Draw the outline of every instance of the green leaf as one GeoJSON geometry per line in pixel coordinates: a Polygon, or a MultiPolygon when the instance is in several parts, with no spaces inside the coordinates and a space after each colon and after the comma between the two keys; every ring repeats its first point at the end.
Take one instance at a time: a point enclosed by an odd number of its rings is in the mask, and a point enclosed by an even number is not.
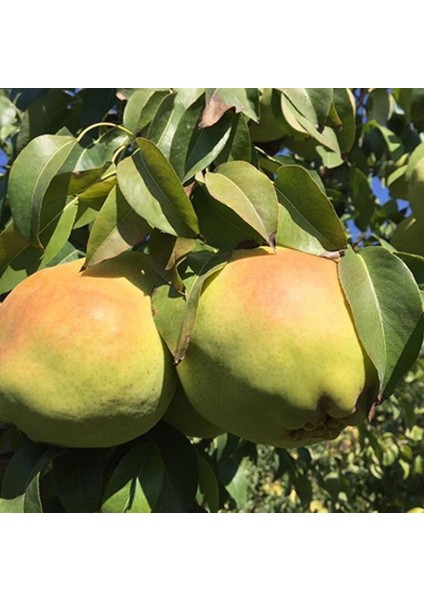
{"type": "Polygon", "coordinates": [[[110,192],[97,217],[91,229],[87,247],[87,257],[85,265],[87,269],[102,261],[116,256],[133,247],[144,239],[148,234],[151,228],[145,220],[137,214],[127,202],[119,187],[115,186],[110,192]]]}
{"type": "Polygon", "coordinates": [[[86,172],[91,172],[96,169],[104,171],[110,164],[116,149],[128,140],[128,136],[124,133],[117,129],[108,129],[108,130],[97,140],[89,146],[85,147],[80,144],[76,144],[63,164],[59,171],[59,174],[72,172],[78,177],[83,177],[86,172]]]}
{"type": "MultiPolygon", "coordinates": [[[[324,167],[331,169],[335,168],[339,166],[344,162],[339,151],[330,150],[321,144],[316,144],[316,150],[317,154],[321,157],[322,161],[324,167]]],[[[323,134],[325,136],[334,138],[336,135],[334,131],[328,127],[324,127],[323,134]]]]}
{"type": "Polygon", "coordinates": [[[293,88],[289,89],[283,88],[280,100],[283,117],[287,122],[290,131],[294,133],[294,137],[298,139],[310,136],[319,143],[339,156],[340,154],[340,147],[335,132],[330,128],[324,126],[330,111],[333,99],[333,89],[313,89],[293,88]]]}
{"type": "Polygon", "coordinates": [[[18,283],[37,270],[41,262],[42,256],[40,250],[31,246],[27,240],[23,238],[17,230],[13,221],[10,221],[6,227],[0,234],[0,294],[6,293],[15,287],[18,283]]]}
{"type": "Polygon", "coordinates": [[[230,258],[230,252],[217,252],[210,257],[201,267],[193,279],[193,283],[188,293],[177,344],[174,357],[175,365],[183,360],[188,348],[194,326],[201,293],[205,282],[210,276],[216,273],[223,268],[230,258]]]}
{"type": "Polygon", "coordinates": [[[167,513],[188,512],[192,507],[195,497],[198,484],[198,464],[195,450],[187,437],[177,430],[161,421],[160,423],[147,434],[149,440],[154,443],[160,452],[164,468],[162,488],[154,507],[153,512],[167,513]]]}
{"type": "Polygon", "coordinates": [[[216,513],[220,507],[220,496],[219,483],[213,467],[207,457],[198,451],[197,452],[199,474],[199,489],[203,496],[204,500],[211,512],[216,513]]]}
{"type": "Polygon", "coordinates": [[[408,199],[408,184],[406,180],[406,173],[409,165],[403,165],[388,174],[386,181],[386,186],[390,192],[390,197],[393,199],[408,199]]]}
{"type": "Polygon", "coordinates": [[[353,145],[355,140],[356,130],[356,109],[354,96],[348,88],[333,88],[333,95],[334,105],[338,116],[341,121],[341,126],[336,128],[336,133],[340,148],[341,153],[349,152],[353,145]]]}
{"type": "Polygon", "coordinates": [[[68,172],[55,176],[50,185],[44,198],[42,210],[40,217],[40,239],[45,249],[42,261],[40,266],[43,267],[51,262],[64,246],[70,235],[75,222],[78,210],[78,197],[93,185],[103,175],[104,167],[78,172],[68,172]]]}
{"type": "Polygon", "coordinates": [[[31,103],[25,111],[23,115],[19,133],[17,139],[17,149],[20,153],[24,147],[33,139],[44,134],[51,134],[56,133],[61,126],[68,111],[67,107],[72,100],[71,96],[61,89],[51,89],[45,94],[41,96],[31,103]]]}
{"type": "MultiPolygon", "coordinates": [[[[305,228],[308,224],[298,224],[289,211],[283,204],[279,203],[278,212],[279,223],[276,236],[276,242],[277,246],[283,246],[303,251],[311,254],[320,255],[324,253],[326,249],[313,234],[309,233],[305,228]]],[[[298,217],[297,221],[301,223],[298,217]]]]}
{"type": "Polygon", "coordinates": [[[264,239],[230,208],[210,196],[206,189],[205,185],[201,184],[196,186],[192,195],[192,202],[198,218],[200,230],[202,235],[208,244],[216,248],[225,250],[237,248],[241,244],[247,241],[251,241],[261,244],[264,239]]]}
{"type": "Polygon", "coordinates": [[[390,94],[385,88],[374,88],[369,93],[366,107],[367,111],[368,119],[377,121],[381,125],[385,126],[389,119],[393,110],[390,94]]]}
{"type": "Polygon", "coordinates": [[[417,255],[401,252],[395,252],[396,256],[398,256],[407,266],[411,272],[420,290],[424,290],[424,257],[417,255]]]}
{"type": "Polygon", "coordinates": [[[217,165],[231,161],[245,161],[251,163],[255,163],[256,159],[255,151],[251,139],[249,126],[246,117],[239,113],[235,118],[230,137],[223,150],[220,154],[213,162],[217,165]]]}
{"type": "MultiPolygon", "coordinates": [[[[339,250],[346,247],[347,243],[346,233],[330,201],[320,187],[306,169],[298,165],[284,165],[279,169],[275,183],[279,202],[289,214],[292,221],[300,228],[309,234],[306,245],[310,245],[309,236],[314,237],[325,249],[330,251],[339,250]]],[[[302,240],[292,225],[286,227],[280,221],[277,241],[284,245],[306,251],[303,247],[294,245],[302,240]],[[287,234],[287,239],[284,238],[283,232],[287,234]]]]}
{"type": "Polygon", "coordinates": [[[0,129],[14,122],[17,112],[15,105],[5,96],[0,96],[0,129]]]}
{"type": "Polygon", "coordinates": [[[199,229],[197,218],[190,201],[173,169],[161,152],[153,143],[139,137],[137,141],[140,151],[119,163],[117,172],[119,185],[127,201],[133,209],[153,227],[172,235],[189,238],[198,237],[199,229]]]}
{"type": "Polygon", "coordinates": [[[333,159],[334,163],[337,156],[341,156],[341,152],[336,134],[332,128],[328,127],[324,127],[322,132],[314,128],[306,118],[301,115],[297,114],[296,117],[297,120],[300,124],[308,133],[313,139],[324,147],[337,155],[333,159]]]}
{"type": "Polygon", "coordinates": [[[143,130],[152,120],[162,100],[169,94],[169,90],[158,90],[147,88],[137,90],[130,96],[124,110],[123,119],[123,125],[128,129],[136,133],[143,130]]]}
{"type": "Polygon", "coordinates": [[[205,183],[209,194],[218,201],[230,208],[252,228],[259,233],[269,246],[274,246],[274,237],[278,223],[278,203],[274,187],[268,177],[259,171],[251,164],[241,161],[233,161],[219,166],[214,173],[206,172],[205,183]]]}
{"type": "Polygon", "coordinates": [[[187,108],[197,100],[203,92],[202,88],[183,88],[165,97],[160,104],[148,130],[148,138],[155,143],[167,159],[169,159],[171,150],[172,142],[178,125],[187,108]]]}
{"type": "Polygon", "coordinates": [[[370,223],[375,210],[374,198],[369,180],[364,173],[355,167],[351,167],[350,191],[352,203],[357,211],[355,218],[355,222],[362,231],[366,230],[370,223]]]}
{"type": "Polygon", "coordinates": [[[151,512],[156,503],[163,484],[164,472],[164,465],[158,448],[153,444],[144,440],[136,443],[122,459],[114,470],[105,492],[102,502],[101,512],[118,513],[130,512],[147,513],[151,512]]]}
{"type": "Polygon", "coordinates": [[[311,482],[309,478],[308,474],[296,474],[296,477],[292,479],[293,484],[298,495],[301,501],[304,506],[309,506],[309,505],[313,498],[313,492],[311,482]]]}
{"type": "Polygon", "coordinates": [[[51,460],[62,453],[63,449],[49,448],[29,441],[24,445],[18,449],[9,462],[3,479],[0,500],[0,512],[43,512],[42,507],[40,493],[40,477],[44,468],[49,464],[51,460]]]}
{"type": "Polygon", "coordinates": [[[215,256],[215,252],[210,250],[205,250],[199,251],[198,249],[189,254],[183,265],[185,269],[182,273],[182,277],[186,290],[185,295],[164,281],[162,277],[158,278],[152,294],[152,301],[153,313],[156,326],[161,336],[170,350],[171,354],[175,357],[178,343],[186,309],[186,297],[191,289],[197,277],[197,274],[201,273],[210,259],[215,256]]]}
{"type": "Polygon", "coordinates": [[[326,122],[331,106],[333,98],[333,90],[330,88],[280,88],[283,93],[298,111],[302,115],[316,127],[323,126],[326,122]]]}
{"type": "Polygon", "coordinates": [[[369,120],[364,126],[364,133],[368,133],[377,132],[381,137],[384,142],[386,148],[389,155],[393,161],[399,160],[405,152],[405,150],[401,139],[391,130],[381,125],[375,120],[369,120]]]}
{"type": "Polygon", "coordinates": [[[424,107],[424,88],[413,88],[411,92],[410,101],[410,113],[411,119],[419,131],[424,131],[424,119],[423,115],[424,107]]]}
{"type": "Polygon", "coordinates": [[[177,267],[194,248],[196,243],[194,239],[178,238],[162,233],[155,229],[150,235],[149,246],[149,252],[155,267],[156,272],[168,283],[172,285],[180,292],[184,292],[184,283],[178,271],[177,267]]]}
{"type": "Polygon", "coordinates": [[[0,294],[8,291],[33,272],[50,264],[66,244],[75,220],[78,208],[77,201],[79,195],[83,195],[96,186],[95,182],[103,171],[103,168],[86,171],[82,174],[70,173],[61,174],[54,177],[46,193],[40,218],[40,238],[45,248],[44,255],[20,235],[12,220],[0,234],[0,294]]]}
{"type": "Polygon", "coordinates": [[[183,320],[185,311],[186,303],[184,296],[174,287],[164,282],[161,277],[161,282],[155,287],[152,297],[152,305],[155,324],[161,336],[171,353],[175,358],[181,324],[183,320]]]}
{"type": "Polygon", "coordinates": [[[410,271],[400,259],[382,247],[366,247],[357,254],[350,248],[339,263],[339,276],[353,315],[358,334],[367,352],[377,369],[380,381],[380,392],[383,397],[390,396],[398,380],[415,361],[423,341],[423,310],[419,290],[410,271]]]}
{"type": "Polygon", "coordinates": [[[17,122],[17,111],[15,105],[5,96],[0,96],[0,142],[2,143],[9,137],[14,134],[18,127],[17,122]]]}
{"type": "Polygon", "coordinates": [[[2,425],[0,431],[0,455],[7,454],[7,453],[16,451],[20,447],[17,444],[17,439],[16,432],[20,432],[13,427],[2,425]]]}
{"type": "Polygon", "coordinates": [[[236,503],[238,509],[241,510],[246,506],[248,497],[247,493],[249,485],[248,479],[247,462],[246,458],[239,459],[235,457],[218,462],[217,471],[219,479],[227,491],[236,503]]]}
{"type": "Polygon", "coordinates": [[[274,88],[272,92],[271,106],[273,113],[288,136],[297,140],[303,140],[306,138],[311,137],[307,130],[299,123],[298,116],[302,116],[282,91],[274,88]]]}
{"type": "MultiPolygon", "coordinates": [[[[84,88],[79,91],[78,95],[81,100],[81,128],[85,128],[97,122],[108,120],[109,113],[116,103],[116,89],[112,88],[99,88],[84,88]]],[[[91,130],[88,135],[93,134],[95,130],[91,130]]]]}
{"type": "Polygon", "coordinates": [[[54,266],[60,264],[61,264],[82,258],[84,256],[84,252],[81,251],[74,246],[70,242],[66,242],[62,249],[60,251],[55,257],[52,261],[50,261],[46,267],[54,266]]]}
{"type": "Polygon", "coordinates": [[[78,192],[79,202],[88,205],[95,204],[100,200],[104,201],[112,189],[117,183],[116,173],[113,166],[105,172],[104,172],[100,179],[92,183],[87,189],[78,192]]]}
{"type": "Polygon", "coordinates": [[[32,479],[26,489],[24,500],[24,513],[40,513],[44,512],[42,503],[40,487],[41,471],[38,471],[32,479]]]}
{"type": "Polygon", "coordinates": [[[47,234],[44,238],[40,236],[44,245],[44,252],[42,261],[40,265],[42,267],[50,263],[64,246],[70,235],[76,218],[78,207],[76,199],[68,202],[61,212],[52,219],[52,227],[47,226],[43,228],[43,233],[47,234]]]}
{"type": "Polygon", "coordinates": [[[58,497],[66,512],[81,513],[89,513],[98,512],[100,504],[102,489],[103,467],[103,451],[98,449],[68,449],[60,456],[55,459],[53,463],[54,467],[54,475],[58,497]]]}
{"type": "Polygon", "coordinates": [[[209,127],[217,123],[224,113],[229,109],[234,108],[236,113],[243,113],[247,118],[252,120],[257,123],[259,122],[258,114],[259,108],[259,92],[257,88],[208,88],[205,93],[206,99],[206,105],[202,115],[200,127],[209,127]]]}
{"type": "Polygon", "coordinates": [[[2,485],[0,501],[0,512],[24,512],[24,505],[25,493],[27,485],[34,467],[44,452],[44,448],[32,442],[29,442],[18,450],[9,461],[3,480],[2,485]]]}
{"type": "Polygon", "coordinates": [[[78,195],[78,211],[74,228],[79,228],[89,224],[97,218],[98,214],[110,192],[117,184],[117,179],[115,171],[111,168],[106,171],[100,180],[78,195]]]}
{"type": "Polygon", "coordinates": [[[197,101],[190,105],[183,115],[176,129],[171,148],[170,161],[180,179],[185,183],[198,172],[207,167],[220,155],[230,138],[235,118],[235,114],[227,113],[213,126],[199,129],[199,124],[204,105],[204,99],[203,94],[197,101]]]}
{"type": "Polygon", "coordinates": [[[17,228],[21,235],[37,247],[41,244],[39,237],[40,231],[40,217],[43,201],[50,184],[76,143],[76,139],[68,136],[57,136],[45,135],[32,140],[19,155],[13,164],[10,175],[8,193],[13,217],[17,228]]]}
{"type": "Polygon", "coordinates": [[[66,198],[80,196],[88,193],[95,185],[99,184],[106,175],[104,166],[86,169],[81,171],[77,170],[62,170],[52,180],[46,193],[43,205],[43,210],[41,216],[42,225],[47,218],[48,221],[50,207],[59,204],[64,207],[66,198]]]}

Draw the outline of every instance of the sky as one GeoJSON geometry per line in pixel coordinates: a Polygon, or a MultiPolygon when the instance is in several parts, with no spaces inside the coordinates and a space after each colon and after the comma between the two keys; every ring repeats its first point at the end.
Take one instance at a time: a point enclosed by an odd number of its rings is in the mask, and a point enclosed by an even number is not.
{"type": "Polygon", "coordinates": [[[0,151],[0,173],[5,171],[4,166],[7,162],[7,157],[5,153],[1,150],[0,151]]]}

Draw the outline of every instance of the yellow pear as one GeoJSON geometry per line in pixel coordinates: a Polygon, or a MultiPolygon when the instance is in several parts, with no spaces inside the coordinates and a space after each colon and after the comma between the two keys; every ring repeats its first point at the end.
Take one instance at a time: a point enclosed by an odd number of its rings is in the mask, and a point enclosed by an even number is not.
{"type": "Polygon", "coordinates": [[[188,399],[200,415],[221,429],[251,441],[281,447],[297,447],[336,437],[346,425],[357,423],[365,418],[378,393],[378,374],[359,341],[348,305],[340,285],[335,261],[284,248],[278,248],[275,254],[268,247],[251,250],[236,250],[230,262],[220,271],[209,278],[201,295],[196,321],[186,356],[176,369],[188,399]]]}
{"type": "Polygon", "coordinates": [[[0,307],[0,419],[21,429],[33,440],[65,447],[108,447],[126,442],[146,432],[160,420],[168,407],[176,386],[176,377],[171,358],[156,329],[152,316],[148,259],[141,254],[128,253],[106,261],[82,272],[83,260],[74,261],[40,271],[27,278],[12,291],[0,307]]]}

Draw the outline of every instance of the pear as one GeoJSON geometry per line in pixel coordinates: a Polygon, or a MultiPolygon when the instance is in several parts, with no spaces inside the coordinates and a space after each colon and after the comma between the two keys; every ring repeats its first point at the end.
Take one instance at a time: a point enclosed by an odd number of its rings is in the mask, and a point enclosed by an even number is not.
{"type": "Polygon", "coordinates": [[[253,142],[268,142],[278,140],[287,134],[287,131],[283,123],[278,120],[274,114],[272,107],[272,88],[264,88],[260,101],[260,119],[259,123],[252,122],[250,126],[250,131],[253,142]]]}
{"type": "Polygon", "coordinates": [[[280,447],[298,447],[336,437],[345,426],[358,423],[366,417],[378,394],[378,379],[376,370],[360,343],[349,307],[339,282],[336,261],[285,248],[278,248],[275,254],[269,247],[251,250],[236,250],[227,265],[208,279],[202,292],[191,340],[185,357],[176,369],[189,402],[201,416],[223,430],[254,442],[280,447]]]}
{"type": "Polygon", "coordinates": [[[391,243],[397,250],[413,254],[424,255],[424,222],[420,223],[415,217],[411,215],[402,221],[396,228],[390,241],[391,243]]]}
{"type": "Polygon", "coordinates": [[[0,419],[15,425],[34,441],[67,447],[109,447],[127,442],[151,429],[163,416],[173,396],[177,380],[171,357],[156,329],[151,310],[151,294],[150,265],[146,256],[132,252],[101,263],[82,272],[83,260],[77,260],[39,271],[20,283],[4,301],[0,308],[0,419]]]}
{"type": "Polygon", "coordinates": [[[409,179],[408,196],[414,216],[420,224],[424,225],[424,157],[419,159],[414,168],[409,179]]]}
{"type": "Polygon", "coordinates": [[[225,432],[205,419],[196,411],[188,400],[180,383],[176,390],[175,395],[168,409],[163,418],[165,422],[180,430],[184,434],[191,437],[206,438],[212,438],[225,432]]]}

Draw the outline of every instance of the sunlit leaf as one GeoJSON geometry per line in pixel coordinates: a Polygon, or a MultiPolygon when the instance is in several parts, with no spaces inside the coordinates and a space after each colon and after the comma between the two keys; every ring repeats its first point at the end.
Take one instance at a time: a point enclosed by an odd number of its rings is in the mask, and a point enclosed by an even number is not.
{"type": "Polygon", "coordinates": [[[378,371],[380,382],[380,392],[384,398],[391,394],[398,380],[413,363],[417,357],[423,341],[423,310],[419,290],[410,271],[400,259],[382,247],[366,247],[357,254],[350,248],[339,264],[340,279],[350,305],[360,339],[378,371]]]}
{"type": "Polygon", "coordinates": [[[137,141],[140,151],[119,163],[117,172],[119,185],[129,205],[153,227],[168,234],[189,238],[198,236],[199,232],[197,218],[189,199],[171,166],[158,148],[149,140],[138,138],[137,141]]]}
{"type": "Polygon", "coordinates": [[[281,88],[282,92],[299,112],[310,122],[316,127],[324,125],[327,119],[333,99],[333,90],[330,88],[281,88]]]}
{"type": "Polygon", "coordinates": [[[209,127],[217,123],[227,110],[234,108],[236,113],[242,112],[246,117],[258,123],[259,94],[257,88],[208,88],[206,91],[206,104],[199,127],[209,127]]]}
{"type": "Polygon", "coordinates": [[[149,253],[153,261],[157,273],[168,283],[172,285],[181,292],[184,290],[184,284],[177,268],[181,262],[194,248],[196,243],[194,239],[178,238],[162,233],[154,229],[150,236],[149,245],[149,253]]]}
{"type": "Polygon", "coordinates": [[[151,229],[147,222],[134,211],[127,201],[118,187],[114,187],[109,194],[98,215],[91,229],[87,247],[86,268],[93,266],[97,263],[107,259],[112,258],[133,247],[144,239],[151,229]]]}
{"type": "Polygon", "coordinates": [[[123,125],[128,129],[136,133],[145,128],[152,120],[162,100],[169,94],[169,90],[156,90],[152,88],[137,89],[131,94],[125,107],[123,118],[123,125]]]}
{"type": "Polygon", "coordinates": [[[164,469],[160,451],[154,444],[144,441],[140,441],[135,444],[120,461],[114,470],[103,497],[101,512],[123,513],[127,512],[150,513],[155,505],[163,485],[164,469]]]}
{"type": "Polygon", "coordinates": [[[50,184],[76,143],[76,139],[68,136],[57,136],[45,135],[35,139],[27,145],[14,162],[10,174],[8,192],[11,209],[16,226],[21,235],[34,245],[40,245],[39,235],[40,231],[40,217],[43,201],[50,184]]]}
{"type": "Polygon", "coordinates": [[[158,146],[166,158],[170,158],[171,147],[177,127],[187,108],[197,100],[203,92],[202,88],[183,88],[165,97],[159,106],[150,125],[148,132],[148,138],[158,146]]]}
{"type": "Polygon", "coordinates": [[[193,279],[187,298],[175,353],[175,363],[177,364],[184,358],[188,348],[193,330],[202,289],[205,282],[210,276],[223,268],[230,257],[230,253],[226,252],[218,252],[210,257],[203,265],[193,279]]]}
{"type": "Polygon", "coordinates": [[[232,161],[221,165],[212,173],[207,173],[205,177],[205,184],[210,195],[218,201],[230,208],[252,228],[258,232],[269,245],[274,246],[273,237],[277,229],[278,213],[278,204],[276,194],[271,181],[262,173],[248,163],[241,161],[232,161]]]}
{"type": "MultiPolygon", "coordinates": [[[[317,239],[324,248],[329,251],[343,249],[347,244],[346,233],[330,201],[305,168],[297,165],[284,165],[278,171],[277,178],[275,184],[279,201],[289,214],[292,220],[302,229],[317,239]]],[[[281,244],[294,247],[293,242],[289,237],[286,242],[280,233],[281,244]]]]}
{"type": "Polygon", "coordinates": [[[203,95],[186,110],[178,125],[172,142],[170,160],[179,178],[185,183],[198,172],[207,167],[220,155],[230,138],[235,115],[227,112],[214,126],[199,129],[199,123],[204,105],[203,95]]]}
{"type": "Polygon", "coordinates": [[[230,208],[224,204],[215,200],[207,191],[205,185],[198,185],[194,191],[192,198],[193,205],[199,221],[199,225],[202,235],[208,244],[216,248],[225,250],[237,248],[240,244],[250,241],[256,242],[258,245],[264,242],[261,235],[251,227],[239,216],[230,208]]]}

